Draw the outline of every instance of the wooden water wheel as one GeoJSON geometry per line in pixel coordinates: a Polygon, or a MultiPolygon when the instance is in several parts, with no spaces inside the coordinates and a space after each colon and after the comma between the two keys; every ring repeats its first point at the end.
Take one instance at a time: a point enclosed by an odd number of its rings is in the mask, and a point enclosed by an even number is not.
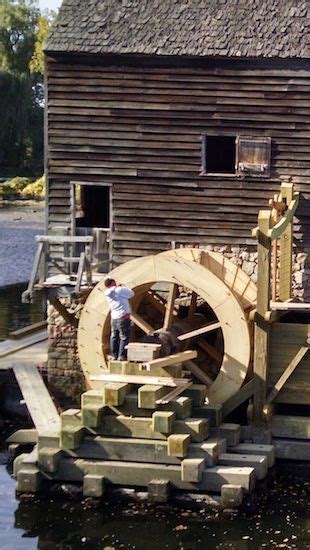
{"type": "MultiPolygon", "coordinates": [[[[221,403],[233,395],[241,386],[247,374],[251,360],[251,338],[248,314],[256,302],[256,286],[240,268],[218,253],[189,248],[183,248],[133,260],[114,269],[109,275],[118,282],[135,290],[135,296],[131,301],[133,310],[132,319],[134,326],[133,341],[161,341],[164,356],[188,348],[197,350],[198,355],[192,368],[198,367],[198,372],[204,372],[204,380],[208,388],[208,398],[210,403],[221,403]]],[[[110,317],[106,300],[104,281],[100,281],[89,296],[81,316],[78,332],[78,345],[81,364],[90,388],[97,386],[90,378],[104,372],[107,366],[107,355],[109,351],[110,317]]]]}

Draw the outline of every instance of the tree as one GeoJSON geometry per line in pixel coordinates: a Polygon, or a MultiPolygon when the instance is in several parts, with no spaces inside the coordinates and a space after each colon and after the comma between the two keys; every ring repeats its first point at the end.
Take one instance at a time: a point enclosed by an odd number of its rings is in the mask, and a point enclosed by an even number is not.
{"type": "Polygon", "coordinates": [[[15,173],[19,171],[38,172],[42,171],[43,157],[43,86],[44,58],[42,48],[48,29],[50,20],[55,16],[52,12],[41,15],[36,0],[0,0],[0,118],[2,123],[0,127],[0,176],[5,172],[15,173]]]}
{"type": "Polygon", "coordinates": [[[35,44],[38,21],[40,14],[37,3],[31,0],[0,0],[0,64],[3,70],[20,74],[29,74],[29,64],[33,54],[35,44]]]}

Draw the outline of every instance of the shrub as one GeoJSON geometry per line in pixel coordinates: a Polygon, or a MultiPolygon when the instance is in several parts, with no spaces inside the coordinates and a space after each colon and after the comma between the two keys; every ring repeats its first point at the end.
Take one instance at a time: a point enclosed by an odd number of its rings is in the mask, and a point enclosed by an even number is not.
{"type": "Polygon", "coordinates": [[[18,196],[22,193],[23,189],[27,187],[30,183],[32,181],[28,178],[18,176],[10,180],[5,181],[1,186],[0,184],[0,196],[4,198],[12,196],[18,196]]]}
{"type": "Polygon", "coordinates": [[[34,182],[30,183],[28,183],[28,185],[22,189],[21,194],[23,198],[34,199],[43,199],[45,195],[45,176],[43,175],[34,182]]]}

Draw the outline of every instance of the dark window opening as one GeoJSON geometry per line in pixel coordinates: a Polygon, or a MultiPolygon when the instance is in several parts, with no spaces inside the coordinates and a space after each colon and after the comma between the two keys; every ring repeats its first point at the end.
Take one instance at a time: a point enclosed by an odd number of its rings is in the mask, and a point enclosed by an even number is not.
{"type": "Polygon", "coordinates": [[[205,159],[204,168],[204,172],[209,173],[218,173],[233,174],[235,173],[236,151],[236,140],[235,136],[205,136],[204,143],[204,153],[205,159]]]}
{"type": "Polygon", "coordinates": [[[76,227],[101,228],[110,228],[110,187],[106,186],[84,185],[75,184],[75,201],[76,223],[76,227]]]}

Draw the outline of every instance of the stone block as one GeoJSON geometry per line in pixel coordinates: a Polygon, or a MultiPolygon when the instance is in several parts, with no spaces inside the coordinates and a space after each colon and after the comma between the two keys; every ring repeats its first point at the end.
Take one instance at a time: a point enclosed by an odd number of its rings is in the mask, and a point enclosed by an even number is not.
{"type": "Polygon", "coordinates": [[[167,452],[168,456],[183,457],[187,456],[190,443],[191,439],[190,435],[186,434],[173,434],[168,437],[168,445],[167,452]]]}
{"type": "Polygon", "coordinates": [[[154,431],[159,432],[166,434],[171,434],[172,430],[173,432],[173,427],[176,416],[174,412],[164,411],[157,411],[153,413],[152,418],[152,427],[154,431]]]}
{"type": "Polygon", "coordinates": [[[156,401],[171,391],[171,388],[164,386],[148,385],[144,385],[139,388],[138,393],[138,407],[148,409],[156,409],[157,407],[156,401]]]}
{"type": "Polygon", "coordinates": [[[169,500],[170,492],[170,482],[167,480],[158,479],[154,479],[149,482],[148,487],[148,500],[153,503],[165,503],[169,500]]]}
{"type": "Polygon", "coordinates": [[[81,417],[81,413],[80,409],[69,409],[60,414],[61,421],[61,425],[62,429],[81,427],[82,426],[81,417]]]}
{"type": "Polygon", "coordinates": [[[38,450],[45,447],[58,448],[60,448],[60,435],[59,433],[49,432],[45,432],[43,433],[38,435],[38,450]]]}
{"type": "Polygon", "coordinates": [[[208,437],[209,433],[209,423],[208,419],[200,419],[192,418],[187,420],[176,420],[174,424],[174,433],[181,434],[189,434],[193,442],[202,442],[208,437]]]}
{"type": "Polygon", "coordinates": [[[181,466],[181,477],[182,481],[192,482],[196,483],[201,481],[203,472],[205,468],[205,463],[204,459],[187,458],[182,461],[181,466]]]}
{"type": "Polygon", "coordinates": [[[58,448],[44,447],[39,450],[38,455],[38,462],[40,466],[46,471],[52,473],[56,472],[59,462],[63,456],[63,452],[58,448]]]}
{"type": "Polygon", "coordinates": [[[103,496],[105,489],[105,479],[103,475],[86,474],[83,479],[83,496],[86,497],[100,498],[103,496]]]}
{"type": "Polygon", "coordinates": [[[126,396],[131,390],[131,385],[126,383],[106,383],[103,388],[103,404],[108,405],[117,406],[122,405],[126,396]]]}
{"type": "Polygon", "coordinates": [[[23,469],[19,470],[17,476],[17,480],[16,491],[19,493],[36,493],[40,490],[42,478],[40,471],[36,467],[31,470],[23,469]]]}
{"type": "Polygon", "coordinates": [[[224,484],[221,488],[221,504],[226,508],[238,508],[242,505],[244,491],[241,485],[224,484]]]}
{"type": "Polygon", "coordinates": [[[197,384],[193,384],[193,385],[186,389],[183,393],[184,396],[189,397],[192,401],[194,407],[200,407],[204,405],[207,394],[207,389],[205,385],[197,384]]]}

